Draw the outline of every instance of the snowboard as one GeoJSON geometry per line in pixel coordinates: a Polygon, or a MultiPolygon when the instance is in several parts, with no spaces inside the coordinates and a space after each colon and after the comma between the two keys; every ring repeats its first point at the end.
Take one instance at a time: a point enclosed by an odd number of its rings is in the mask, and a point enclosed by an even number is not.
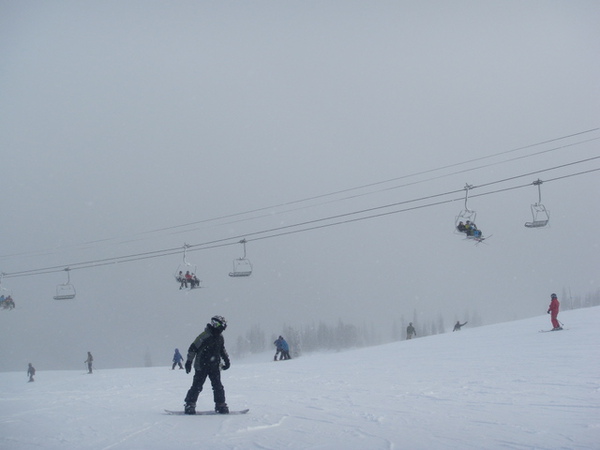
{"type": "MultiPolygon", "coordinates": [[[[227,414],[222,414],[217,412],[213,410],[203,411],[196,411],[196,415],[219,415],[223,416],[232,415],[238,415],[245,414],[249,412],[249,409],[245,409],[243,410],[235,410],[231,411],[227,414]]],[[[184,411],[178,411],[166,410],[165,408],[165,413],[169,414],[170,415],[186,415],[184,411]]]]}

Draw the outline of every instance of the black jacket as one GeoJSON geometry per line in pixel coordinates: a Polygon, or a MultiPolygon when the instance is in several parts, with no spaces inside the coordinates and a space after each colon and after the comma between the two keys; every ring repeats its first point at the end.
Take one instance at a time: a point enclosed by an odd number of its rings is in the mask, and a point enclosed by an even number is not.
{"type": "Polygon", "coordinates": [[[195,358],[194,368],[199,371],[202,367],[207,368],[218,368],[222,358],[226,365],[230,364],[229,357],[224,345],[224,339],[220,331],[215,330],[211,325],[207,325],[205,329],[194,341],[189,347],[187,357],[187,361],[193,361],[195,358]]]}

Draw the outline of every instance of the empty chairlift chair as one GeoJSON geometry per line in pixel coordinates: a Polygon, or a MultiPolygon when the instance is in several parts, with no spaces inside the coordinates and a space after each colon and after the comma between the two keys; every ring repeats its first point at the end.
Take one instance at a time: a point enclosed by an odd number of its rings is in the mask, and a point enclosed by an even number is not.
{"type": "Polygon", "coordinates": [[[538,186],[538,202],[531,205],[532,221],[524,224],[526,228],[542,228],[548,225],[549,221],[549,214],[545,207],[541,202],[541,185],[543,182],[539,179],[531,184],[538,186]]]}
{"type": "Polygon", "coordinates": [[[70,268],[63,269],[67,272],[68,279],[66,283],[58,285],[56,288],[56,295],[52,298],[55,300],[70,300],[75,298],[76,294],[75,288],[70,282],[70,268]]]}
{"type": "Polygon", "coordinates": [[[233,260],[233,270],[229,274],[230,277],[249,277],[252,273],[252,265],[250,261],[246,257],[246,240],[244,239],[239,242],[243,244],[244,252],[243,257],[233,260]]]}

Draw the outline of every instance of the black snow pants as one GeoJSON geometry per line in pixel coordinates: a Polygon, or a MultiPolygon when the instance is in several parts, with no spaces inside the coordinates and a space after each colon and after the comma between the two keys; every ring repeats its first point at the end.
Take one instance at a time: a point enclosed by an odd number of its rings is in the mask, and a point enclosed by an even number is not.
{"type": "Polygon", "coordinates": [[[209,377],[212,385],[214,400],[215,404],[221,404],[225,403],[225,395],[224,388],[221,382],[221,376],[219,366],[214,364],[207,366],[202,366],[200,370],[196,369],[195,372],[192,385],[188,391],[185,399],[185,403],[190,404],[196,404],[199,395],[202,390],[206,378],[209,377]]]}

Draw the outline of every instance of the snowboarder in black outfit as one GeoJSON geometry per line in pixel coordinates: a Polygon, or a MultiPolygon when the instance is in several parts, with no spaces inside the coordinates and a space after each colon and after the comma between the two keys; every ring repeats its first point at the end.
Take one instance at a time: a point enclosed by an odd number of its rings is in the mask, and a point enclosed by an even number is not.
{"type": "Polygon", "coordinates": [[[31,382],[35,381],[34,378],[34,376],[36,371],[34,367],[33,368],[32,363],[29,363],[28,368],[27,374],[29,377],[29,382],[31,382]]]}
{"type": "Polygon", "coordinates": [[[185,365],[186,373],[190,373],[193,362],[195,371],[192,385],[186,395],[184,408],[185,414],[195,414],[196,401],[202,389],[206,378],[210,378],[212,386],[216,412],[222,414],[228,414],[229,410],[226,403],[224,387],[221,382],[220,369],[227,370],[230,366],[230,360],[224,345],[224,339],[221,333],[227,328],[227,321],[221,316],[212,316],[210,324],[207,324],[205,329],[194,341],[189,348],[185,365]],[[222,358],[223,366],[219,365],[222,358]]]}
{"type": "Polygon", "coordinates": [[[457,321],[454,327],[453,331],[460,331],[462,327],[463,326],[467,324],[469,322],[466,322],[462,324],[460,324],[460,321],[457,321]]]}

